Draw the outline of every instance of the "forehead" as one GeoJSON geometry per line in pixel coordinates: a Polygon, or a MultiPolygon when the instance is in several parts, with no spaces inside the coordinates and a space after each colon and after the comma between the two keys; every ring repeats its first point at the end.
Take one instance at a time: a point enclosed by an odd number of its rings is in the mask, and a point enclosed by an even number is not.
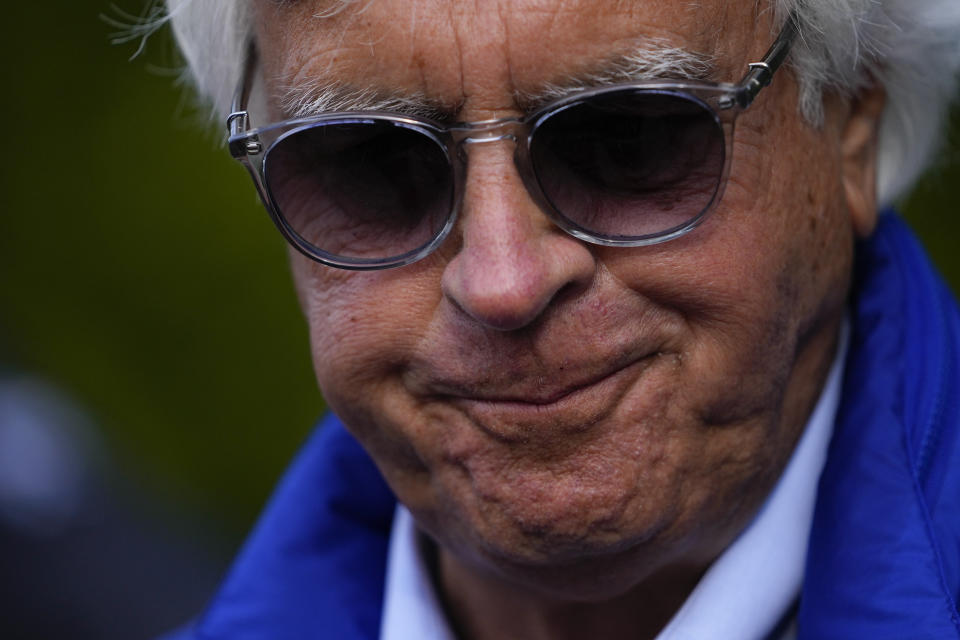
{"type": "Polygon", "coordinates": [[[289,2],[255,1],[257,36],[266,77],[275,95],[287,87],[331,81],[380,86],[395,91],[426,96],[439,103],[493,110],[509,108],[511,95],[537,92],[542,86],[589,70],[616,55],[624,55],[639,48],[678,47],[715,60],[718,80],[738,80],[745,60],[762,52],[769,44],[770,25],[756,2],[601,0],[359,0],[329,18],[330,1],[302,0],[289,2]]]}

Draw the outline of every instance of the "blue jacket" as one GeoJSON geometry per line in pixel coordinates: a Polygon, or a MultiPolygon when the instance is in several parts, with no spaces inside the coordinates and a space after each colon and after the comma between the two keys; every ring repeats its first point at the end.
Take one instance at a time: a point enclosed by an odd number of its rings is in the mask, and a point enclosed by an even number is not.
{"type": "MultiPolygon", "coordinates": [[[[851,345],[838,420],[820,485],[799,612],[800,639],[960,639],[960,621],[955,600],[960,592],[960,316],[951,295],[934,272],[913,236],[894,215],[885,215],[872,239],[858,247],[851,345]]],[[[364,451],[331,415],[314,434],[287,473],[212,604],[197,622],[175,638],[213,640],[376,639],[379,627],[388,540],[395,500],[364,451]]]]}

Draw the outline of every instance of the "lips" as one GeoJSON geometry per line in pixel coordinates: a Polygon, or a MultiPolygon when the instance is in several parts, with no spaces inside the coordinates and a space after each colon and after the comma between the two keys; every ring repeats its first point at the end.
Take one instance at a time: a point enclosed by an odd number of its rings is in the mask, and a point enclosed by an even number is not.
{"type": "Polygon", "coordinates": [[[582,433],[600,422],[617,407],[621,399],[657,358],[657,353],[638,355],[621,354],[618,360],[609,359],[604,367],[566,365],[552,375],[535,373],[510,381],[516,374],[516,370],[505,366],[506,375],[498,380],[479,375],[472,381],[436,381],[432,386],[433,400],[454,407],[472,423],[497,441],[508,443],[532,442],[541,438],[582,433]]]}
{"type": "Polygon", "coordinates": [[[408,395],[435,418],[436,437],[466,437],[465,432],[485,432],[497,440],[542,442],[544,437],[585,432],[601,422],[629,394],[632,403],[657,390],[652,386],[662,375],[648,369],[675,359],[663,356],[683,350],[686,322],[681,315],[637,295],[614,300],[602,296],[598,287],[562,307],[557,307],[529,327],[509,332],[490,330],[449,306],[443,306],[402,366],[402,383],[408,395]]]}
{"type": "MultiPolygon", "coordinates": [[[[530,388],[522,391],[514,388],[502,394],[496,393],[485,393],[474,386],[471,391],[466,390],[472,388],[467,385],[456,385],[465,389],[463,393],[453,392],[452,395],[474,400],[502,404],[515,404],[539,406],[545,406],[557,403],[572,395],[586,390],[619,373],[634,362],[615,365],[594,375],[586,377],[581,380],[565,383],[555,380],[549,381],[548,376],[538,375],[534,383],[519,384],[530,388]]],[[[582,370],[586,367],[569,367],[575,370],[582,370]]]]}

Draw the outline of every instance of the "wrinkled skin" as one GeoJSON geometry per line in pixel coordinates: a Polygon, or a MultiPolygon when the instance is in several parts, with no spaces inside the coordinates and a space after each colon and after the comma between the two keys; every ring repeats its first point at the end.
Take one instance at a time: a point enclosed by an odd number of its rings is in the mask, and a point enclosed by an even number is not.
{"type": "MultiPolygon", "coordinates": [[[[401,269],[363,273],[336,271],[293,254],[293,272],[309,326],[318,381],[328,402],[371,455],[398,496],[438,546],[438,583],[454,623],[465,637],[576,637],[588,627],[596,637],[651,637],[667,621],[707,566],[747,523],[777,480],[802,431],[833,358],[849,285],[854,237],[870,233],[874,222],[873,147],[881,99],[843,100],[827,96],[825,125],[812,128],[797,114],[797,85],[786,69],[737,122],[730,179],[723,200],[702,226],[679,240],[647,248],[605,248],[583,244],[554,227],[525,192],[512,161],[513,146],[507,141],[471,149],[464,208],[453,235],[430,258],[401,269]]],[[[717,81],[737,81],[773,40],[774,27],[753,1],[684,3],[647,2],[382,0],[320,20],[321,2],[255,2],[257,36],[268,95],[278,95],[283,86],[334,77],[355,85],[429,96],[467,121],[520,115],[513,96],[591,66],[650,37],[715,58],[717,81]]],[[[274,99],[270,119],[287,117],[274,99]]]]}

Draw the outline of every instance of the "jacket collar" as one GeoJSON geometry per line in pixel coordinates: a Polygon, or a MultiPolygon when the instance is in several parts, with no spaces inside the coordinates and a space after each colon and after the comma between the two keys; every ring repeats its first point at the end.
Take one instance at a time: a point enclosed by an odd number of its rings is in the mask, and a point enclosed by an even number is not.
{"type": "Polygon", "coordinates": [[[800,638],[869,638],[878,637],[943,638],[960,636],[960,626],[953,597],[960,583],[956,536],[960,528],[960,514],[938,498],[948,486],[952,496],[960,484],[957,435],[960,424],[958,412],[960,321],[951,295],[928,262],[916,240],[895,215],[886,214],[872,239],[859,247],[853,311],[853,332],[842,401],[826,467],[821,477],[799,614],[800,638]]]}

